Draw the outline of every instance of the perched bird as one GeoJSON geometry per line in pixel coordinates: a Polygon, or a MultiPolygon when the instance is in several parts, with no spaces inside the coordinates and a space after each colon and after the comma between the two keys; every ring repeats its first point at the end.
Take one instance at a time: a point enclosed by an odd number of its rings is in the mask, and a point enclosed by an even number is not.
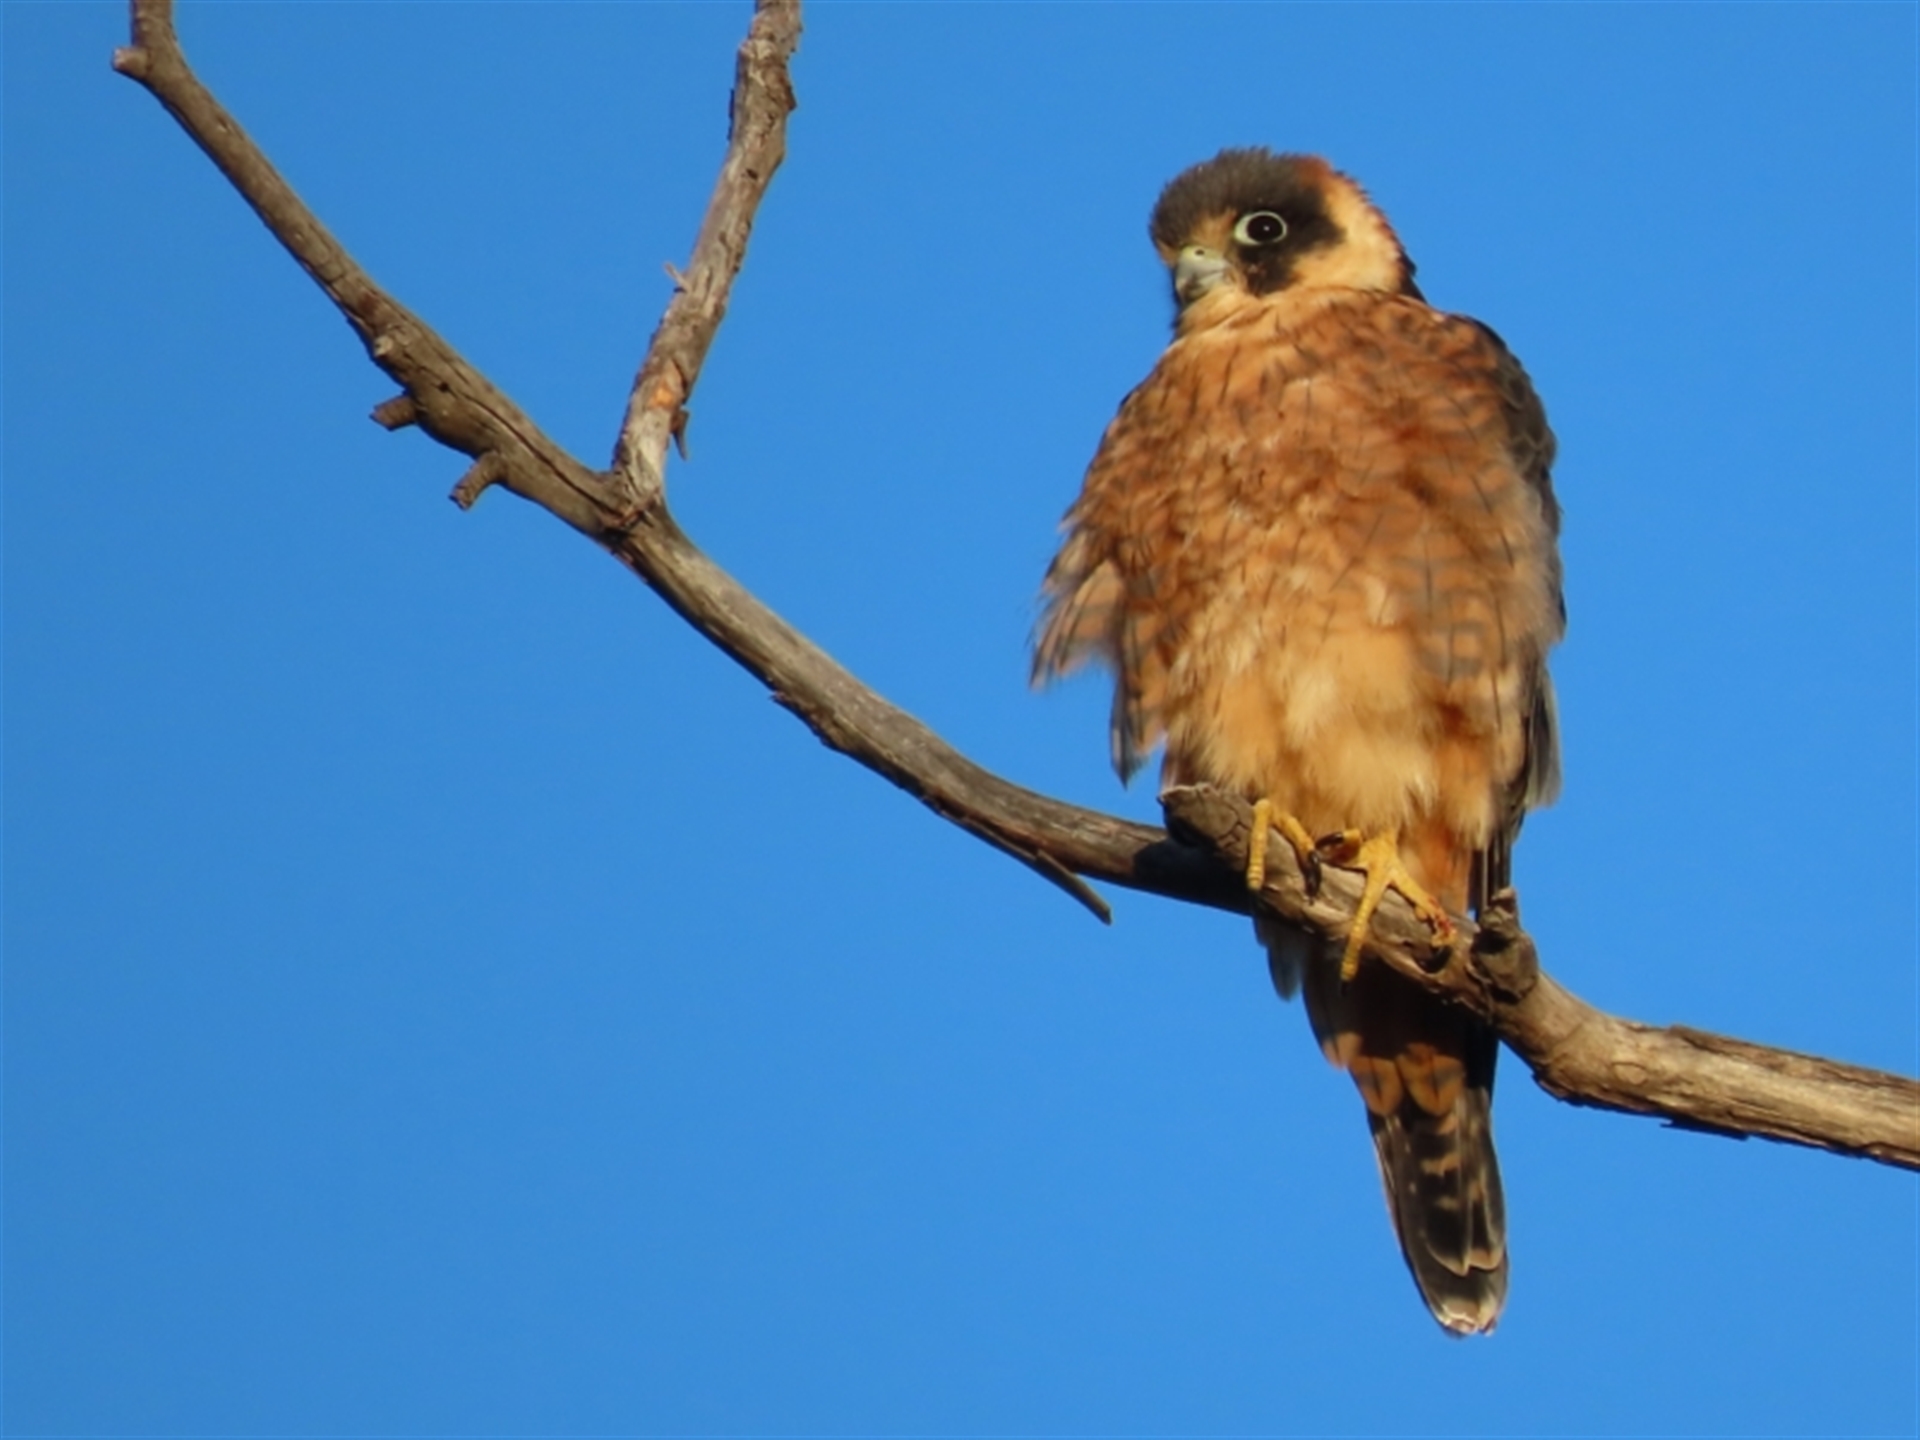
{"type": "Polygon", "coordinates": [[[1551,432],[1528,377],[1491,328],[1427,305],[1396,234],[1358,185],[1319,158],[1231,149],[1173,179],[1154,208],[1150,235],[1170,272],[1177,311],[1172,342],[1105,431],[1047,577],[1033,664],[1037,683],[1094,660],[1113,668],[1112,756],[1123,781],[1162,743],[1164,784],[1213,783],[1256,803],[1249,883],[1259,887],[1271,824],[1303,859],[1364,871],[1364,896],[1347,942],[1328,947],[1274,923],[1255,922],[1281,996],[1303,989],[1308,1020],[1328,1059],[1348,1072],[1362,1095],[1395,1229],[1416,1283],[1438,1323],[1457,1335],[1491,1330],[1508,1291],[1504,1204],[1490,1126],[1496,1035],[1363,952],[1368,922],[1386,888],[1398,889],[1439,933],[1509,883],[1511,847],[1528,808],[1550,801],[1559,783],[1555,715],[1545,656],[1564,631],[1551,432]]]}

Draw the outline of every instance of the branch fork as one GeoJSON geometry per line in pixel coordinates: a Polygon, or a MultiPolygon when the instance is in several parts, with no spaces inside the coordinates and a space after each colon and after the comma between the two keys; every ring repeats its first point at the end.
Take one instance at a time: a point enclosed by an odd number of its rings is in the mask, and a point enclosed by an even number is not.
{"type": "MultiPolygon", "coordinates": [[[[787,68],[800,34],[799,0],[760,0],[738,57],[727,152],[685,272],[668,267],[676,288],[637,372],[609,471],[595,471],[566,452],[433,330],[377,285],[309,210],[187,65],[173,30],[171,0],[131,0],[132,44],[115,52],[112,67],[149,90],[205,152],[367,344],[370,356],[403,392],[374,408],[373,419],[390,430],[412,425],[474,461],[452,494],[465,507],[496,484],[546,509],[614,555],[711,642],[733,657],[825,742],[1070,894],[1104,920],[1111,913],[1087,880],[1099,880],[1195,904],[1248,914],[1254,903],[1242,880],[1252,811],[1239,798],[1189,786],[1164,796],[1168,831],[1058,802],[986,771],[867,688],[710,561],[679,529],[664,501],[668,444],[684,445],[688,403],[721,320],[764,192],[785,154],[785,121],[795,102],[787,68]]],[[[1573,996],[1543,972],[1509,893],[1491,904],[1478,927],[1463,921],[1451,955],[1435,951],[1428,929],[1395,894],[1378,909],[1367,953],[1489,1021],[1547,1091],[1560,1098],[1735,1136],[1757,1135],[1920,1170],[1920,1084],[1907,1078],[1679,1027],[1659,1028],[1613,1017],[1573,996]]],[[[1312,892],[1285,847],[1277,847],[1259,904],[1329,939],[1345,936],[1362,882],[1332,866],[1312,892]]]]}

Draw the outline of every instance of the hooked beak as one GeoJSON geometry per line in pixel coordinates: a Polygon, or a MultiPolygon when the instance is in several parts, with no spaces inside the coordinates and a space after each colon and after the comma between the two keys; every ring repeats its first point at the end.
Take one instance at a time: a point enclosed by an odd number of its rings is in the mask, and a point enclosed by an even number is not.
{"type": "Polygon", "coordinates": [[[1219,252],[1198,244],[1190,244],[1182,249],[1173,268],[1173,288],[1181,306],[1190,304],[1220,283],[1229,273],[1228,260],[1219,252]]]}

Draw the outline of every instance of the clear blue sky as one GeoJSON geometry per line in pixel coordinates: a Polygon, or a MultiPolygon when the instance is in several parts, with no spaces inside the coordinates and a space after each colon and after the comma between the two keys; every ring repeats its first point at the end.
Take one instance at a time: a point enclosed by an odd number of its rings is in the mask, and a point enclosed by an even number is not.
{"type": "MultiPolygon", "coordinates": [[[[1917,1179],[1881,1167],[1559,1106],[1509,1060],[1497,1109],[1515,1252],[1512,1304],[1491,1341],[1449,1344],[1423,1313],[1389,1237],[1359,1106],[1269,987],[1244,921],[1120,893],[1112,929],[815,741],[623,571],[549,517],[497,492],[465,516],[443,498],[465,461],[364,418],[389,392],[340,321],[145,92],[108,71],[121,6],[6,4],[5,30],[7,550],[6,1423],[14,1434],[1912,1434],[1917,1426],[1917,1179]]],[[[869,682],[1003,774],[1081,802],[1154,815],[1106,771],[1101,682],[1027,693],[1024,648],[1055,524],[1108,417],[1163,344],[1169,309],[1144,218],[1167,177],[1228,143],[1321,151],[1367,183],[1414,252],[1430,299],[1494,323],[1529,365],[1559,433],[1571,634],[1556,658],[1569,774],[1563,803],[1528,826],[1517,869],[1528,920],[1555,975],[1603,1007],[1912,1073],[1916,1067],[1916,11],[1909,6],[870,6],[814,9],[796,71],[802,106],[671,484],[677,515],[718,560],[869,682]]],[[[719,154],[742,6],[229,5],[188,7],[181,31],[204,75],[362,261],[586,460],[605,462],[633,368],[693,233],[719,154]]]]}

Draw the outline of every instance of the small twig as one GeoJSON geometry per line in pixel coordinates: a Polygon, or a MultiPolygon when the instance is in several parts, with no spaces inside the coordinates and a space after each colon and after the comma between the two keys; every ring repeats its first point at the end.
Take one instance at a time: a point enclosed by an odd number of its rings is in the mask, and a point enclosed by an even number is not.
{"type": "Polygon", "coordinates": [[[410,395],[401,394],[379,404],[370,412],[373,421],[389,431],[395,431],[416,424],[420,418],[418,408],[410,395]]]}
{"type": "Polygon", "coordinates": [[[757,0],[755,16],[738,55],[727,152],[685,272],[666,266],[676,288],[636,375],[613,461],[613,472],[625,482],[636,510],[655,505],[663,494],[667,444],[672,441],[686,457],[687,403],[727,307],[732,284],[742,266],[756,211],[785,153],[786,118],[796,105],[788,68],[801,34],[799,0],[757,0]]]}
{"type": "Polygon", "coordinates": [[[471,509],[486,489],[505,478],[506,465],[496,454],[489,452],[479,457],[452,489],[449,496],[461,509],[471,509]]]}

